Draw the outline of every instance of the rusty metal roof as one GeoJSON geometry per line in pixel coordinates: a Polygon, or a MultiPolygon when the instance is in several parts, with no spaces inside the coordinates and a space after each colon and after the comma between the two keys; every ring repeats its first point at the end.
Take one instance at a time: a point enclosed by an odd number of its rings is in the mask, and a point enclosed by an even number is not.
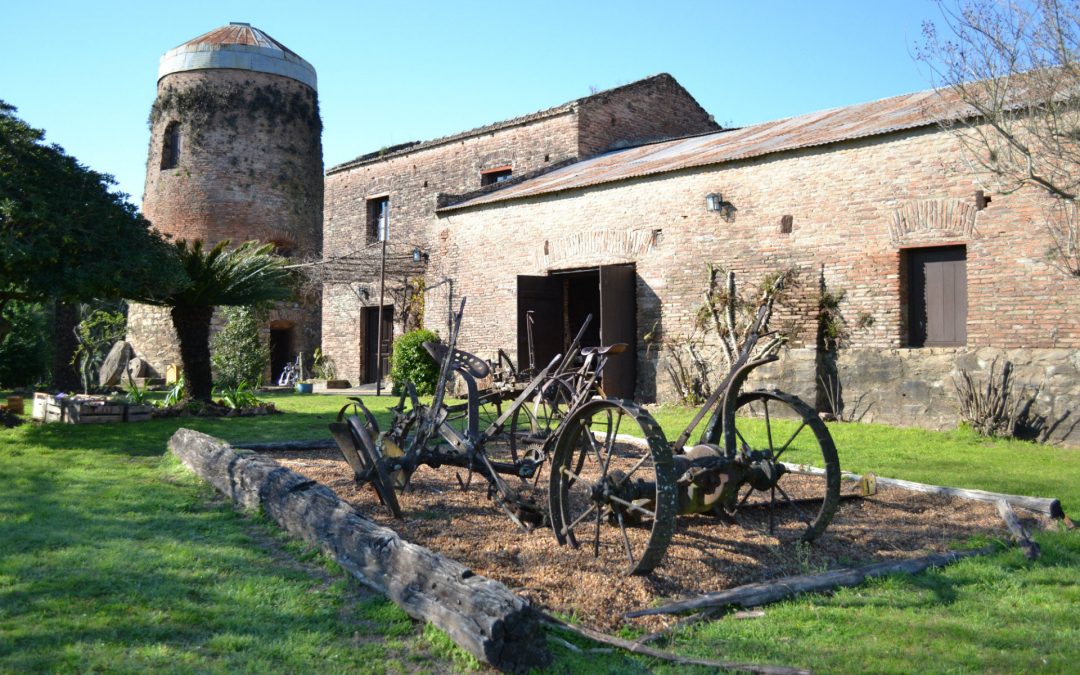
{"type": "Polygon", "coordinates": [[[456,204],[440,208],[442,212],[657,174],[757,157],[774,153],[881,135],[936,124],[939,120],[960,118],[973,114],[973,110],[961,104],[955,96],[930,90],[768,122],[741,128],[650,144],[613,152],[576,163],[529,180],[456,204]]]}
{"type": "Polygon", "coordinates": [[[272,74],[292,78],[317,90],[317,77],[314,67],[295,53],[261,30],[246,23],[232,23],[213,30],[171,49],[163,55],[159,63],[158,76],[159,80],[173,73],[212,69],[239,69],[272,74]]]}
{"type": "Polygon", "coordinates": [[[227,25],[219,27],[184,43],[178,47],[203,44],[220,45],[246,45],[274,49],[297,56],[295,53],[260,29],[254,27],[247,23],[234,22],[227,25]]]}

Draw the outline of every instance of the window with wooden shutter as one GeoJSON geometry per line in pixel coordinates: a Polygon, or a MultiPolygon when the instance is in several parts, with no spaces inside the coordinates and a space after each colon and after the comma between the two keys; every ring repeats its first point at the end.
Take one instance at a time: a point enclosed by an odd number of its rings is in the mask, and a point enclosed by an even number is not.
{"type": "Polygon", "coordinates": [[[966,250],[964,246],[914,249],[905,251],[908,295],[908,347],[961,346],[966,344],[967,299],[966,250]]]}

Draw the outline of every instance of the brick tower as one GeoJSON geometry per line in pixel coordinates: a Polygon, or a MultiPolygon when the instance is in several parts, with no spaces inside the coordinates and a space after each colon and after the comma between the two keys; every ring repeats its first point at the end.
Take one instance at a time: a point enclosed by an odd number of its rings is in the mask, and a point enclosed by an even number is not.
{"type": "MultiPolygon", "coordinates": [[[[165,53],[160,60],[156,98],[149,119],[151,131],[142,211],[155,227],[176,239],[203,239],[209,246],[227,238],[235,244],[252,239],[273,244],[279,254],[301,259],[321,253],[323,193],[321,130],[314,67],[262,31],[245,23],[230,23],[191,40],[165,53]]],[[[274,375],[300,351],[309,352],[318,345],[321,320],[318,296],[276,306],[267,327],[274,375]]],[[[162,376],[167,364],[179,363],[179,348],[167,310],[134,304],[129,309],[129,339],[137,354],[162,376]]]]}

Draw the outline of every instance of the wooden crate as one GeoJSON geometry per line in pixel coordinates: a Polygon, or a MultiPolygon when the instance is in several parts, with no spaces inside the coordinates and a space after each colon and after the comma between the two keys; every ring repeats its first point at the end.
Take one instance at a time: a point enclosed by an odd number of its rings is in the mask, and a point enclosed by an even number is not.
{"type": "Polygon", "coordinates": [[[150,405],[138,405],[126,404],[124,408],[123,418],[125,422],[133,422],[146,421],[150,419],[154,407],[150,405]]]}
{"type": "Polygon", "coordinates": [[[40,392],[36,392],[34,395],[32,410],[32,419],[42,421],[46,421],[46,410],[48,405],[48,401],[51,397],[48,393],[40,392]]]}
{"type": "Polygon", "coordinates": [[[45,422],[60,422],[72,424],[92,424],[118,422],[123,420],[124,408],[123,404],[108,404],[104,401],[48,396],[45,400],[45,422]]]}

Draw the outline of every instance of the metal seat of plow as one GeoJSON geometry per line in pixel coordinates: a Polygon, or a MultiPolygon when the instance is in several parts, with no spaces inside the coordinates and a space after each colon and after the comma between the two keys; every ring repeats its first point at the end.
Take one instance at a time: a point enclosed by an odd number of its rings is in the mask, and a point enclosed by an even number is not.
{"type": "MultiPolygon", "coordinates": [[[[467,352],[454,348],[452,355],[451,367],[459,373],[466,374],[475,379],[482,379],[490,375],[490,366],[487,361],[467,352]]],[[[422,344],[428,352],[438,363],[442,363],[446,356],[448,348],[445,344],[429,341],[422,344]]]]}
{"type": "Polygon", "coordinates": [[[624,352],[629,345],[625,343],[616,343],[611,345],[592,347],[588,347],[581,349],[581,354],[586,355],[596,354],[599,355],[605,355],[609,354],[614,355],[624,352]]]}

